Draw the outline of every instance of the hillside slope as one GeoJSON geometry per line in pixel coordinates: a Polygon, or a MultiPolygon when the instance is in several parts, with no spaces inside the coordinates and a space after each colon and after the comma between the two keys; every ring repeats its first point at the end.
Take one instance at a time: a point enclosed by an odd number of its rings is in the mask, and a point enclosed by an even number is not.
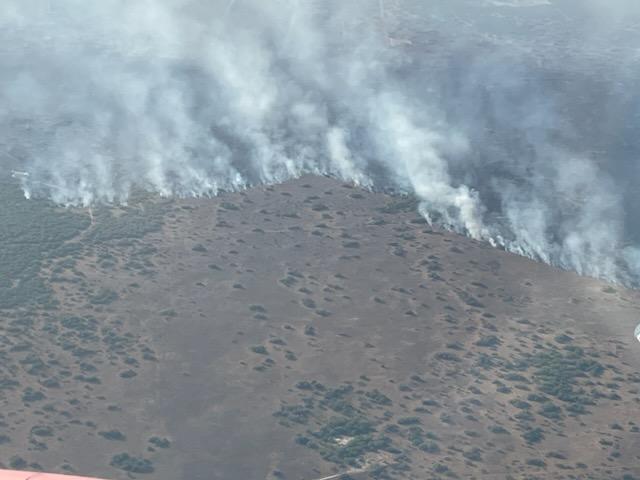
{"type": "MultiPolygon", "coordinates": [[[[90,211],[47,211],[48,216],[61,215],[70,228],[52,239],[39,227],[38,214],[24,210],[20,228],[36,239],[29,280],[38,285],[38,296],[0,309],[0,460],[4,466],[76,471],[111,478],[188,479],[314,479],[350,470],[354,478],[527,478],[639,478],[640,431],[634,415],[640,406],[640,347],[631,333],[640,316],[639,294],[546,266],[425,225],[410,200],[362,191],[327,178],[307,177],[278,186],[257,188],[212,199],[166,201],[138,198],[127,207],[90,211]]],[[[15,282],[2,286],[8,292],[20,286],[15,282]]]]}

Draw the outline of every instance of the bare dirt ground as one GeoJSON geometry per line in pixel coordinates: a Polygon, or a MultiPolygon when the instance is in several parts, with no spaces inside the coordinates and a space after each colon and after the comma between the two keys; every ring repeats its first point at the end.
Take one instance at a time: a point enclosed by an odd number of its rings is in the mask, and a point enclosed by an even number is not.
{"type": "MultiPolygon", "coordinates": [[[[257,188],[212,199],[181,200],[165,204],[163,228],[137,239],[119,238],[94,243],[65,266],[65,258],[53,261],[41,271],[61,304],[53,311],[42,310],[26,321],[19,311],[2,313],[3,357],[14,373],[0,393],[0,460],[7,466],[78,472],[111,478],[188,479],[315,479],[366,467],[352,478],[640,478],[640,434],[635,413],[640,409],[640,346],[631,334],[640,316],[640,294],[558,270],[425,225],[409,200],[363,191],[327,178],[307,177],[278,186],[257,188]]],[[[101,226],[100,214],[84,235],[101,226]]]]}

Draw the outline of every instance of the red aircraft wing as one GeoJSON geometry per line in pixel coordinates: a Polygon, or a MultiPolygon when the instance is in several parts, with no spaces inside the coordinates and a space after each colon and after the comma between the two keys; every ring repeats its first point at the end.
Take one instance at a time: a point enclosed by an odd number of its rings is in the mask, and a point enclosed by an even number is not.
{"type": "Polygon", "coordinates": [[[100,480],[94,478],[79,476],[68,475],[52,474],[40,472],[11,471],[9,470],[0,470],[0,480],[100,480]]]}

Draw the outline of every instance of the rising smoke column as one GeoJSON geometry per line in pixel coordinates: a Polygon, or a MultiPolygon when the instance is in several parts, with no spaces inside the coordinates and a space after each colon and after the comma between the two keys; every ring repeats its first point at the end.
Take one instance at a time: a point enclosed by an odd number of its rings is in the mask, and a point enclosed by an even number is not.
{"type": "Polygon", "coordinates": [[[638,11],[622,0],[604,5],[600,2],[511,2],[508,7],[464,0],[412,1],[219,0],[159,0],[153,1],[5,0],[0,7],[0,144],[32,174],[23,186],[27,195],[48,196],[64,205],[125,201],[134,185],[166,195],[212,195],[257,184],[279,182],[306,173],[328,174],[370,188],[383,188],[416,195],[424,217],[476,238],[488,240],[506,249],[586,274],[633,283],[640,268],[640,232],[632,212],[639,143],[629,125],[638,119],[632,93],[637,85],[637,59],[632,50],[618,48],[638,38],[622,28],[638,11]]]}

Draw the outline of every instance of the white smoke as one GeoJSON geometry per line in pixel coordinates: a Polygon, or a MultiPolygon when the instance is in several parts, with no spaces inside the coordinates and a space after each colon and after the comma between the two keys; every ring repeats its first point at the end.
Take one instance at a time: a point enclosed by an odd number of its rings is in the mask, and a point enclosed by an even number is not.
{"type": "Polygon", "coordinates": [[[256,184],[278,182],[307,173],[329,174],[368,188],[385,188],[416,195],[425,218],[510,250],[588,275],[634,284],[640,271],[640,229],[633,215],[639,144],[631,125],[640,109],[632,93],[638,85],[638,57],[634,21],[640,21],[640,8],[626,1],[481,2],[468,0],[351,0],[99,0],[3,0],[0,11],[0,148],[30,173],[23,185],[26,196],[47,196],[64,205],[125,201],[134,185],[166,195],[211,195],[256,184]]]}

